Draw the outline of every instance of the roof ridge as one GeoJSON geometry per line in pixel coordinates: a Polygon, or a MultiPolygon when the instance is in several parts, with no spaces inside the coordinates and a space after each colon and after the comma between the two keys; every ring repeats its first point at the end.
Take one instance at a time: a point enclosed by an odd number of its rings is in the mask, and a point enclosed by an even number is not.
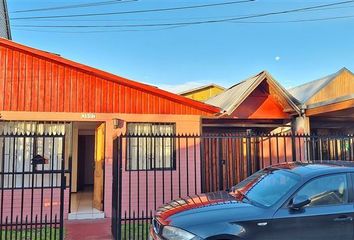
{"type": "Polygon", "coordinates": [[[241,82],[238,82],[227,89],[227,90],[232,89],[232,88],[241,84],[251,79],[259,76],[266,71],[263,70],[262,71],[257,73],[257,74],[252,75],[249,77],[240,81],[241,82]]]}
{"type": "Polygon", "coordinates": [[[113,74],[90,66],[70,60],[60,56],[31,47],[26,46],[4,38],[0,38],[0,46],[3,45],[7,47],[13,48],[33,54],[71,67],[76,68],[109,81],[114,82],[134,88],[152,93],[177,102],[187,104],[197,109],[213,113],[217,113],[221,110],[214,106],[184,97],[155,87],[147,84],[135,81],[113,74]]]}

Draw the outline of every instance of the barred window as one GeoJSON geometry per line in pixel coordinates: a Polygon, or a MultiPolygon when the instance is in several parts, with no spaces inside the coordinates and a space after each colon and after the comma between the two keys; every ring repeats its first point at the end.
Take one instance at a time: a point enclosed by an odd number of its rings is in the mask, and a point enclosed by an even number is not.
{"type": "Polygon", "coordinates": [[[68,125],[64,123],[50,123],[28,122],[10,122],[2,121],[0,124],[0,186],[3,188],[16,188],[39,187],[43,187],[60,186],[61,182],[61,176],[60,172],[62,163],[61,161],[64,156],[65,133],[68,131],[68,125]],[[35,155],[42,156],[49,161],[44,164],[38,164],[36,168],[37,172],[34,171],[32,160],[35,155]]]}
{"type": "Polygon", "coordinates": [[[127,139],[128,148],[127,157],[128,158],[127,165],[127,170],[152,170],[156,169],[160,170],[175,169],[175,147],[173,135],[175,134],[175,123],[128,123],[127,127],[127,131],[130,136],[127,139]]]}

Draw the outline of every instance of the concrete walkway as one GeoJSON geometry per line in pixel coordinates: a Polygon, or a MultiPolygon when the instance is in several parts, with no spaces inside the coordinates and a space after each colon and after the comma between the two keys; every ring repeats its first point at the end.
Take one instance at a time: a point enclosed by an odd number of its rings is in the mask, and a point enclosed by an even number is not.
{"type": "Polygon", "coordinates": [[[104,240],[112,240],[111,229],[111,219],[98,219],[96,220],[76,220],[66,221],[65,224],[65,236],[66,234],[65,240],[97,240],[95,239],[104,240]]]}

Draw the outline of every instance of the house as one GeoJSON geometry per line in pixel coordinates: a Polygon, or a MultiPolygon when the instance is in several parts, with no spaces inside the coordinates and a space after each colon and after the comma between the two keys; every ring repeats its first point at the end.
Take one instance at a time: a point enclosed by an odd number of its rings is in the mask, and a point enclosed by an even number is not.
{"type": "Polygon", "coordinates": [[[354,134],[354,75],[349,69],[343,68],[337,72],[313,81],[301,85],[293,88],[289,89],[290,94],[299,102],[299,106],[302,112],[304,113],[302,117],[297,119],[297,121],[302,122],[300,131],[305,133],[326,134],[354,134]]]}
{"type": "Polygon", "coordinates": [[[241,133],[251,129],[254,132],[269,132],[278,128],[283,128],[290,129],[293,118],[300,115],[300,110],[298,106],[298,102],[265,70],[255,75],[230,87],[223,92],[205,101],[205,103],[221,108],[221,112],[215,116],[207,116],[203,117],[202,127],[204,133],[241,133]]]}
{"type": "Polygon", "coordinates": [[[319,132],[328,126],[335,129],[339,126],[347,133],[351,131],[353,120],[353,74],[346,68],[335,74],[288,91],[281,86],[267,71],[263,71],[231,87],[209,99],[204,103],[164,91],[152,86],[126,79],[64,58],[56,55],[0,38],[0,131],[0,223],[13,223],[19,217],[30,216],[29,221],[38,221],[32,217],[38,213],[42,221],[47,222],[47,214],[52,221],[52,213],[62,209],[66,219],[82,219],[111,217],[115,210],[112,204],[115,196],[112,182],[117,182],[121,199],[116,199],[116,204],[131,216],[131,210],[136,211],[138,219],[168,200],[206,190],[221,189],[228,185],[223,176],[231,183],[237,182],[262,166],[294,159],[306,159],[311,152],[305,151],[304,146],[313,146],[302,135],[297,139],[301,148],[298,152],[292,151],[295,145],[290,136],[258,135],[252,138],[234,136],[240,133],[252,132],[258,133],[301,131],[308,127],[319,132]],[[114,145],[120,134],[126,134],[123,144],[114,145]],[[113,168],[114,158],[114,153],[121,162],[113,168]],[[224,134],[232,138],[215,138],[214,134],[224,134]],[[155,134],[161,137],[144,137],[144,134],[155,134]],[[233,166],[241,166],[235,176],[233,166]],[[212,182],[209,186],[202,188],[203,182],[212,182]],[[200,136],[203,132],[213,137],[200,136]]]}
{"type": "Polygon", "coordinates": [[[203,148],[205,152],[204,159],[204,181],[208,183],[205,189],[207,191],[225,188],[235,183],[235,177],[244,176],[237,180],[240,180],[251,173],[244,170],[252,168],[254,172],[261,167],[281,162],[298,160],[305,161],[313,159],[352,159],[353,154],[352,149],[353,139],[349,134],[353,134],[354,124],[354,98],[354,80],[353,73],[344,68],[336,73],[312,82],[287,90],[280,85],[267,71],[263,71],[227,89],[223,92],[205,101],[205,103],[221,108],[221,112],[213,116],[203,116],[202,121],[203,134],[215,135],[205,139],[203,148]],[[314,138],[318,135],[332,135],[328,139],[314,138]],[[299,133],[291,139],[289,133],[299,133]],[[251,133],[249,138],[244,137],[246,133],[251,133]],[[268,133],[283,133],[279,136],[268,133]],[[222,167],[214,167],[219,165],[222,158],[222,167]],[[213,176],[225,176],[217,179],[213,176]],[[232,166],[240,166],[236,170],[232,166]],[[239,171],[237,176],[234,171],[239,171]]]}
{"type": "Polygon", "coordinates": [[[215,84],[209,84],[207,85],[192,89],[179,93],[179,95],[199,101],[201,101],[203,102],[225,91],[225,88],[215,84]]]}
{"type": "MultiPolygon", "coordinates": [[[[112,212],[112,157],[114,137],[122,133],[133,134],[158,134],[201,133],[201,116],[212,116],[221,111],[216,107],[161,90],[155,87],[130,80],[72,61],[56,55],[0,38],[0,142],[1,146],[0,157],[0,172],[3,176],[8,172],[15,171],[14,176],[3,181],[1,205],[5,212],[1,211],[3,222],[6,214],[25,216],[29,208],[40,209],[49,214],[53,208],[62,206],[52,199],[57,196],[52,187],[59,184],[61,179],[56,171],[65,166],[66,186],[64,200],[64,217],[71,219],[110,217],[112,212]],[[42,171],[43,169],[54,173],[54,179],[42,171]],[[21,195],[33,201],[26,203],[21,195]],[[31,157],[39,153],[38,161],[31,157]],[[45,166],[41,168],[36,165],[37,161],[45,166]],[[31,181],[26,175],[34,176],[31,181]],[[31,187],[40,186],[35,188],[31,194],[31,187]],[[40,171],[36,175],[31,171],[40,171]],[[83,206],[90,209],[79,209],[83,206]],[[11,207],[6,205],[11,203],[11,207]]],[[[156,168],[160,171],[171,167],[172,162],[156,163],[154,167],[140,161],[139,154],[137,157],[131,156],[127,166],[127,171],[143,168],[149,170],[156,168]]],[[[130,141],[128,148],[139,149],[144,147],[140,141],[130,141]]],[[[170,159],[172,152],[157,152],[159,159],[170,159]]]]}
{"type": "Polygon", "coordinates": [[[9,18],[7,9],[7,5],[6,0],[0,0],[0,37],[8,39],[11,39],[11,35],[9,18]]]}

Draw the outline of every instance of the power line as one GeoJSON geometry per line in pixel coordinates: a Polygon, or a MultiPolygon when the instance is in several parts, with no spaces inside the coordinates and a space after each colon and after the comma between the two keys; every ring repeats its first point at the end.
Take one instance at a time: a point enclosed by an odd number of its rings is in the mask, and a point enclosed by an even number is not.
{"type": "MultiPolygon", "coordinates": [[[[157,29],[130,29],[118,30],[114,29],[106,30],[81,31],[58,31],[56,30],[54,31],[38,29],[18,28],[17,27],[13,28],[14,30],[25,31],[34,32],[55,33],[67,33],[71,34],[92,33],[97,33],[118,32],[149,32],[166,30],[185,27],[187,26],[172,26],[170,27],[165,27],[157,29]]],[[[354,15],[350,15],[346,16],[342,16],[328,17],[323,18],[301,19],[293,20],[271,21],[230,21],[230,23],[241,24],[269,24],[290,23],[312,22],[324,21],[335,20],[343,19],[354,18],[354,15]]]]}
{"type": "Polygon", "coordinates": [[[11,18],[11,20],[17,20],[22,19],[20,20],[31,19],[42,19],[59,18],[63,18],[82,17],[99,16],[116,15],[129,14],[142,13],[155,12],[172,11],[190,9],[203,8],[221,6],[236,4],[250,2],[256,1],[254,0],[239,0],[237,1],[226,2],[220,3],[206,4],[200,5],[196,5],[177,7],[167,8],[147,9],[143,10],[123,11],[116,12],[98,13],[77,14],[67,15],[63,15],[41,16],[37,16],[21,17],[11,18]]]}
{"type": "Polygon", "coordinates": [[[20,13],[31,12],[48,11],[57,10],[68,9],[81,8],[99,6],[106,5],[119,4],[121,3],[134,2],[139,0],[112,0],[110,1],[105,1],[90,3],[82,4],[68,5],[55,7],[41,8],[32,9],[22,10],[13,11],[12,13],[20,13]]]}
{"type": "MultiPolygon", "coordinates": [[[[187,20],[198,20],[203,19],[201,20],[211,19],[230,18],[246,16],[248,15],[239,15],[237,16],[215,16],[195,17],[177,18],[160,18],[156,19],[148,18],[134,18],[108,19],[34,19],[30,21],[51,22],[117,22],[136,21],[163,21],[178,20],[182,21],[187,20]]],[[[319,11],[347,8],[354,8],[354,4],[349,6],[329,7],[327,7],[315,9],[304,10],[304,12],[319,11]]]]}
{"type": "Polygon", "coordinates": [[[166,30],[170,29],[181,28],[185,26],[174,26],[170,27],[166,27],[154,29],[131,29],[107,30],[102,30],[82,31],[58,31],[56,30],[54,31],[38,29],[16,28],[18,27],[12,28],[12,29],[21,31],[36,32],[55,33],[71,33],[75,34],[88,33],[98,33],[117,32],[149,32],[166,30]]]}
{"type": "Polygon", "coordinates": [[[18,27],[53,28],[125,28],[148,27],[155,27],[162,26],[160,27],[175,26],[181,26],[194,25],[207,24],[225,22],[231,22],[239,20],[249,19],[268,16],[279,15],[297,12],[313,9],[316,9],[331,6],[339,5],[354,2],[354,0],[350,1],[347,1],[328,4],[293,9],[280,11],[276,12],[272,12],[257,14],[252,15],[221,19],[213,20],[198,21],[184,22],[175,22],[163,23],[141,24],[134,24],[112,25],[12,25],[18,27]]]}
{"type": "Polygon", "coordinates": [[[284,23],[292,23],[309,22],[326,21],[330,20],[343,19],[354,18],[354,15],[348,15],[346,16],[341,16],[327,17],[321,18],[303,19],[289,20],[271,21],[230,21],[231,23],[250,24],[265,24],[284,23]]]}
{"type": "Polygon", "coordinates": [[[349,8],[353,8],[354,6],[339,6],[335,7],[327,7],[320,10],[329,10],[338,9],[349,8]]]}

